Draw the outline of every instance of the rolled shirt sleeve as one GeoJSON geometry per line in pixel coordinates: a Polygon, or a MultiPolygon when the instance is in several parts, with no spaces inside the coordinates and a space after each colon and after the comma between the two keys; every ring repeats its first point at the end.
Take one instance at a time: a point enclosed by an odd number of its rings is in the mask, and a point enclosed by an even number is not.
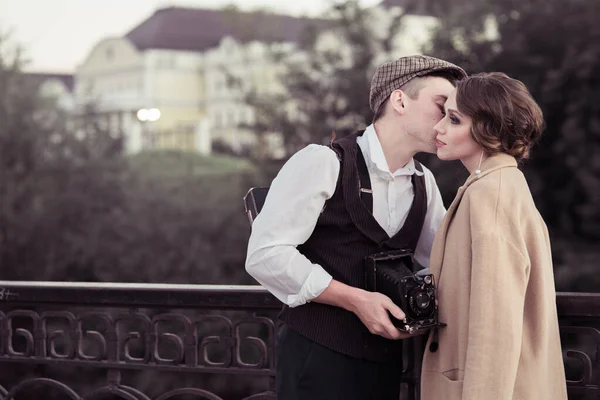
{"type": "Polygon", "coordinates": [[[253,223],[249,241],[245,266],[248,273],[282,302],[291,307],[299,306],[319,296],[330,284],[332,277],[320,265],[313,263],[297,250],[297,246],[304,243],[311,235],[326,201],[334,194],[340,169],[340,164],[336,154],[329,147],[318,145],[309,145],[292,156],[281,169],[271,185],[263,208],[253,223]]]}

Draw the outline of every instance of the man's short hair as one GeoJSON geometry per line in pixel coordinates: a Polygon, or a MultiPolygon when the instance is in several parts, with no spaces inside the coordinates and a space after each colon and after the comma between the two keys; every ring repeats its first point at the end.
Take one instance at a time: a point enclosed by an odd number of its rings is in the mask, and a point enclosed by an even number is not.
{"type": "Polygon", "coordinates": [[[376,70],[371,83],[370,96],[370,106],[372,111],[376,114],[389,97],[393,91],[400,89],[415,78],[427,76],[432,76],[432,74],[445,72],[452,81],[457,81],[466,77],[467,75],[463,69],[449,62],[433,57],[421,55],[414,55],[400,58],[396,60],[382,64],[376,70]]]}
{"type": "MultiPolygon", "coordinates": [[[[446,79],[455,87],[458,81],[456,78],[455,74],[444,71],[437,71],[430,74],[412,79],[400,88],[399,89],[412,99],[418,99],[420,91],[425,87],[427,79],[431,77],[438,77],[446,79]]],[[[372,122],[374,123],[384,115],[386,107],[389,102],[389,97],[381,104],[375,113],[372,122]]]]}

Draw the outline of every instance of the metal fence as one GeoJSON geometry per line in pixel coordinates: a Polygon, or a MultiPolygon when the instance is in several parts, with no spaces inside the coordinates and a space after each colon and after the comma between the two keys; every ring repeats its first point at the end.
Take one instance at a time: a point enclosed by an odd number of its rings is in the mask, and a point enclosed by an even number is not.
{"type": "MultiPolygon", "coordinates": [[[[87,400],[113,398],[132,400],[150,400],[149,394],[127,384],[121,374],[130,370],[146,370],[213,375],[231,375],[264,382],[264,389],[245,397],[244,400],[275,399],[275,343],[279,326],[275,316],[282,305],[265,290],[256,286],[187,285],[0,281],[0,366],[23,364],[63,366],[101,370],[106,374],[105,382],[80,394],[74,386],[77,378],[59,380],[41,376],[20,377],[8,383],[0,375],[0,400],[40,398],[38,394],[50,389],[60,393],[62,398],[87,400]]],[[[600,399],[600,330],[600,294],[574,293],[558,293],[557,300],[568,382],[569,398],[577,400],[600,399]]],[[[405,360],[405,372],[402,378],[404,399],[418,400],[421,341],[412,339],[405,344],[411,350],[405,360]]],[[[188,398],[222,400],[210,387],[195,387],[170,389],[152,397],[157,400],[188,398]]]]}

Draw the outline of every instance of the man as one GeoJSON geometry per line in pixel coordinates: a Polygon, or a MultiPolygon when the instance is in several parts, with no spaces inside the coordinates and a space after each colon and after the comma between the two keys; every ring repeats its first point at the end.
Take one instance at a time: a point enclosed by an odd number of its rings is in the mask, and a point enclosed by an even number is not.
{"type": "Polygon", "coordinates": [[[290,158],[273,181],[261,212],[254,221],[247,254],[246,269],[253,277],[286,305],[280,316],[285,324],[278,339],[277,358],[277,396],[283,400],[363,400],[367,399],[398,400],[401,364],[402,339],[407,337],[393,326],[388,313],[399,319],[404,319],[404,312],[385,295],[365,290],[364,259],[372,254],[390,250],[411,249],[421,266],[428,267],[433,237],[446,211],[432,173],[412,158],[418,152],[436,153],[434,125],[443,117],[444,102],[454,87],[454,82],[467,76],[462,69],[445,61],[425,56],[409,56],[379,66],[371,83],[370,106],[375,115],[374,122],[366,130],[335,141],[329,146],[309,145],[290,158]],[[361,165],[366,165],[370,183],[359,180],[361,165]]]}

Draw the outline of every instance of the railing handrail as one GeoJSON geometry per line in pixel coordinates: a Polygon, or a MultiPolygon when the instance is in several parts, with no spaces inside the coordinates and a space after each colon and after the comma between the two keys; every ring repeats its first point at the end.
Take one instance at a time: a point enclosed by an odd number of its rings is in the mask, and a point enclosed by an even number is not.
{"type": "Polygon", "coordinates": [[[187,309],[197,308],[232,309],[248,309],[253,310],[264,309],[275,310],[281,308],[281,303],[265,289],[258,285],[206,285],[172,284],[70,282],[29,281],[0,281],[0,302],[22,305],[42,304],[47,305],[94,306],[103,307],[127,307],[134,308],[157,307],[187,309]]]}
{"type": "MultiPolygon", "coordinates": [[[[133,307],[201,308],[238,309],[280,309],[281,302],[260,285],[211,285],[138,283],[94,282],[26,281],[0,281],[0,302],[24,304],[68,304],[76,306],[133,307]]],[[[558,292],[557,297],[557,305],[559,316],[594,317],[600,316],[600,293],[568,292],[558,292]]]]}
{"type": "Polygon", "coordinates": [[[70,288],[112,289],[150,289],[173,290],[206,290],[210,289],[223,290],[234,290],[267,291],[261,285],[224,285],[202,284],[173,284],[151,283],[132,283],[110,282],[82,282],[60,281],[4,281],[0,280],[0,287],[24,287],[47,288],[61,288],[65,287],[70,288]]]}

